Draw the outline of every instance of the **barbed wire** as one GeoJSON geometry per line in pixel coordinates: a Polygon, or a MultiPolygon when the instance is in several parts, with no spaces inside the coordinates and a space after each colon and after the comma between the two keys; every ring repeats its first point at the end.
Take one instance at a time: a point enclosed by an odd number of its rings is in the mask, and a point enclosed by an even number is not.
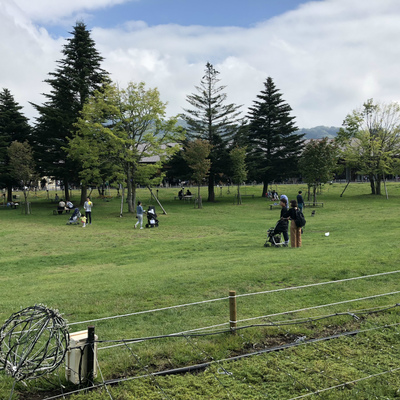
{"type": "MultiPolygon", "coordinates": [[[[400,322],[395,324],[376,326],[375,327],[348,332],[348,331],[326,337],[295,342],[271,348],[263,349],[253,352],[239,355],[234,357],[215,360],[213,359],[201,364],[197,364],[180,368],[176,368],[171,370],[148,373],[143,375],[119,378],[120,379],[105,380],[100,384],[94,385],[89,388],[78,389],[64,394],[64,395],[69,395],[76,394],[80,392],[100,388],[105,385],[112,385],[129,381],[147,378],[151,379],[160,376],[179,373],[183,373],[205,368],[215,364],[236,361],[241,359],[289,349],[297,347],[326,342],[338,338],[352,337],[359,334],[387,328],[396,327],[400,326],[400,322]]],[[[317,394],[329,390],[345,386],[353,382],[360,381],[359,380],[350,381],[309,393],[306,395],[317,394]]],[[[360,380],[372,378],[386,373],[392,371],[391,369],[378,374],[372,374],[360,380]]],[[[58,395],[50,397],[46,397],[46,400],[52,400],[59,399],[63,395],[58,395]]],[[[290,400],[294,400],[298,398],[291,398],[290,400]]],[[[400,369],[400,368],[393,370],[394,371],[400,369]]],[[[186,337],[182,335],[181,337],[186,337]]]]}
{"type": "MultiPolygon", "coordinates": [[[[72,326],[80,324],[84,324],[98,322],[113,319],[122,318],[149,313],[150,313],[191,306],[205,304],[225,300],[229,300],[230,296],[200,301],[196,302],[177,305],[135,312],[88,320],[70,323],[69,322],[68,326],[72,326]]],[[[242,297],[273,293],[313,287],[325,285],[330,284],[341,283],[356,280],[364,279],[392,274],[400,273],[400,269],[395,271],[390,271],[386,272],[355,277],[351,278],[347,278],[339,280],[321,282],[305,285],[282,288],[265,291],[241,294],[237,294],[233,297],[239,298],[242,297]]]]}
{"type": "Polygon", "coordinates": [[[361,378],[349,381],[333,386],[326,388],[320,389],[316,391],[299,396],[288,399],[286,400],[296,400],[308,397],[312,395],[318,395],[324,392],[331,390],[345,387],[345,386],[353,384],[370,379],[391,373],[395,372],[400,371],[400,366],[399,368],[391,369],[385,371],[377,374],[372,374],[366,377],[361,378]]]}
{"type": "MultiPolygon", "coordinates": [[[[228,322],[225,323],[179,332],[163,335],[133,339],[115,340],[105,340],[97,342],[99,343],[115,343],[119,342],[121,343],[111,346],[98,347],[99,351],[116,347],[123,346],[125,342],[127,343],[134,342],[138,342],[146,340],[170,337],[178,337],[183,334],[195,334],[193,333],[218,327],[227,326],[228,322]]],[[[245,319],[236,321],[239,323],[259,319],[267,319],[274,316],[287,315],[293,313],[335,305],[360,300],[372,298],[379,296],[384,296],[389,294],[383,294],[381,295],[372,296],[360,299],[355,299],[347,301],[317,306],[306,308],[267,315],[245,319]]],[[[354,316],[357,311],[353,312],[334,313],[326,316],[320,317],[303,319],[301,323],[309,322],[315,320],[327,318],[335,316],[346,315],[354,316]]],[[[275,326],[272,324],[254,324],[241,327],[236,327],[235,330],[244,329],[251,327],[262,326],[275,326]]],[[[217,334],[231,332],[231,328],[215,332],[217,334]]],[[[394,305],[392,306],[385,306],[384,310],[400,306],[399,302],[394,305]]],[[[207,335],[214,334],[214,332],[209,332],[198,335],[207,335]]],[[[286,322],[286,324],[296,324],[295,320],[294,321],[286,322]]],[[[284,325],[283,321],[280,325],[284,325]]],[[[378,312],[377,310],[372,312],[378,312]]]]}
{"type": "MultiPolygon", "coordinates": [[[[322,282],[299,286],[244,294],[183,304],[175,306],[161,308],[114,316],[66,324],[70,327],[79,324],[113,319],[178,308],[226,300],[232,297],[243,297],[314,287],[324,285],[351,281],[399,273],[400,270],[381,273],[332,281],[322,282]]],[[[202,327],[171,334],[130,339],[114,340],[105,340],[95,341],[98,343],[116,343],[112,346],[99,347],[98,350],[102,350],[120,346],[125,346],[129,348],[128,344],[157,339],[179,337],[184,337],[188,340],[197,336],[205,336],[231,332],[234,329],[222,329],[210,332],[205,331],[222,327],[227,327],[228,322],[205,327],[202,327]]],[[[236,321],[238,323],[243,323],[259,319],[269,319],[280,316],[298,313],[326,307],[336,306],[353,302],[369,300],[381,297],[395,295],[400,293],[400,291],[394,291],[392,292],[384,293],[320,305],[307,307],[283,312],[253,317],[236,321]]],[[[234,330],[237,331],[250,328],[271,326],[280,327],[298,324],[315,322],[324,318],[328,318],[338,316],[348,315],[356,319],[359,318],[356,314],[361,314],[360,310],[353,312],[344,312],[331,314],[310,318],[302,318],[295,320],[289,320],[277,322],[272,322],[235,327],[234,330]]],[[[375,313],[399,306],[397,302],[395,305],[389,306],[382,308],[375,307],[371,309],[367,309],[362,313],[375,313]]],[[[112,399],[111,395],[108,391],[107,385],[112,384],[101,376],[103,384],[107,391],[110,398],[112,399]]],[[[32,332],[36,331],[35,325],[30,324],[29,331],[32,332]]],[[[394,324],[377,327],[376,329],[381,329],[385,327],[396,326],[399,324],[394,324]]],[[[217,360],[217,362],[229,361],[230,359],[225,360],[217,360]]],[[[25,333],[24,328],[18,334],[25,333]]],[[[14,328],[13,334],[17,333],[14,328]]]]}

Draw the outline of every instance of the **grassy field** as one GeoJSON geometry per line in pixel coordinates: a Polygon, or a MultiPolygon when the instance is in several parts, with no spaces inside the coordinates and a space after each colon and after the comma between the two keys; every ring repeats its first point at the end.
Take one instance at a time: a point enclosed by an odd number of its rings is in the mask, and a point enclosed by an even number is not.
{"type": "MultiPolygon", "coordinates": [[[[260,197],[261,186],[242,187],[244,196],[242,205],[235,205],[234,190],[217,189],[217,203],[205,203],[200,211],[191,203],[174,200],[178,189],[159,189],[159,198],[167,213],[163,214],[146,189],[139,189],[138,195],[144,206],[155,205],[160,223],[159,228],[138,230],[132,229],[136,219],[125,211],[123,218],[119,218],[120,200],[116,195],[108,202],[93,196],[93,224],[87,227],[66,225],[68,215],[53,215],[54,206],[43,193],[31,194],[32,215],[25,215],[19,210],[0,207],[0,285],[1,297],[0,320],[4,321],[13,313],[36,303],[60,310],[70,325],[70,332],[84,329],[93,322],[80,322],[226,297],[231,289],[239,295],[350,278],[398,270],[400,256],[397,231],[398,222],[397,207],[400,200],[400,183],[388,183],[389,198],[369,195],[369,184],[351,184],[341,198],[344,184],[335,183],[324,187],[317,200],[325,202],[311,218],[311,207],[305,210],[306,223],[302,248],[265,248],[266,230],[276,224],[280,209],[269,210],[270,203],[260,197]]],[[[198,374],[135,379],[122,384],[86,394],[77,394],[73,399],[254,399],[262,398],[287,399],[371,376],[368,380],[357,381],[323,393],[326,399],[396,398],[400,380],[396,373],[373,377],[380,373],[400,367],[395,355],[399,346],[397,326],[380,329],[371,328],[398,323],[397,308],[357,319],[347,314],[305,323],[281,326],[279,321],[293,321],[400,304],[400,294],[384,296],[239,323],[239,326],[273,323],[277,326],[244,328],[237,335],[223,334],[204,337],[160,339],[98,351],[99,363],[104,379],[132,376],[214,360],[210,367],[198,374]],[[370,331],[316,345],[309,344],[234,362],[216,362],[237,354],[356,329],[370,331]]],[[[238,319],[242,320],[397,291],[400,286],[399,273],[377,277],[238,298],[238,319]]],[[[115,340],[164,335],[215,325],[229,326],[228,300],[224,300],[94,322],[99,341],[115,340]]],[[[44,398],[60,391],[60,381],[67,386],[61,368],[53,377],[16,385],[12,399],[44,398]]],[[[0,398],[9,399],[13,380],[0,372],[0,398]]],[[[299,189],[306,191],[306,185],[280,185],[275,189],[293,199],[299,189]]],[[[72,200],[79,200],[77,191],[72,200]]]]}

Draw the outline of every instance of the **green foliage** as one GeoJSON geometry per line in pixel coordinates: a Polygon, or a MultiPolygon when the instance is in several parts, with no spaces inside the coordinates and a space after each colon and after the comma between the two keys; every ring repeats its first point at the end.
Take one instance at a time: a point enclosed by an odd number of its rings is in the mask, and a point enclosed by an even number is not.
{"type": "Polygon", "coordinates": [[[240,185],[246,180],[248,172],[246,164],[246,147],[241,147],[235,146],[230,152],[230,156],[232,167],[231,165],[232,173],[232,182],[238,186],[237,198],[238,204],[241,204],[240,185]]]}
{"type": "Polygon", "coordinates": [[[284,102],[282,95],[276,87],[271,77],[268,77],[264,85],[264,89],[254,102],[254,106],[249,108],[249,128],[248,137],[250,142],[249,151],[249,165],[251,178],[259,182],[265,182],[262,193],[263,197],[267,191],[269,184],[274,181],[294,177],[297,173],[297,163],[302,147],[303,138],[304,134],[295,133],[299,130],[295,125],[294,121],[295,117],[290,115],[292,110],[290,106],[284,102]]]}
{"type": "Polygon", "coordinates": [[[371,194],[381,194],[381,182],[385,175],[397,173],[399,165],[398,156],[400,152],[400,106],[398,103],[382,104],[374,104],[373,99],[369,99],[364,103],[362,108],[354,110],[346,117],[343,125],[338,134],[337,141],[343,149],[343,157],[349,166],[357,168],[358,173],[368,175],[371,185],[371,194]]]}
{"type": "Polygon", "coordinates": [[[71,157],[80,161],[84,168],[81,173],[81,178],[87,182],[94,182],[115,181],[126,184],[128,188],[128,197],[129,211],[134,212],[135,194],[135,188],[137,184],[148,186],[161,183],[163,175],[160,171],[164,162],[176,152],[179,148],[177,144],[183,138],[184,132],[177,124],[177,117],[165,120],[165,104],[160,99],[158,89],[146,89],[144,82],[136,84],[130,82],[126,89],[121,89],[114,85],[110,85],[95,93],[84,106],[81,116],[76,125],[77,133],[70,142],[68,151],[71,157]]]}
{"type": "Polygon", "coordinates": [[[16,183],[11,174],[11,167],[9,163],[8,153],[8,149],[12,142],[15,141],[23,142],[29,138],[31,131],[27,118],[21,113],[22,107],[16,103],[11,93],[8,89],[4,89],[0,94],[0,187],[7,187],[8,191],[8,201],[11,201],[11,191],[12,185],[16,183]]]}
{"type": "Polygon", "coordinates": [[[316,201],[316,189],[318,185],[325,183],[333,179],[334,172],[337,168],[338,158],[338,147],[333,141],[332,143],[326,138],[319,140],[312,140],[308,143],[307,143],[299,160],[299,170],[302,174],[303,180],[313,187],[313,193],[314,201],[316,201]]]}
{"type": "Polygon", "coordinates": [[[30,211],[27,201],[29,189],[36,186],[38,181],[38,176],[35,171],[35,164],[31,147],[27,141],[21,143],[17,141],[13,141],[8,149],[8,154],[10,162],[10,174],[23,190],[25,200],[24,203],[25,213],[29,215],[30,211]]]}
{"type": "Polygon", "coordinates": [[[202,209],[202,205],[200,191],[200,187],[204,180],[207,176],[209,172],[211,165],[211,160],[207,158],[209,155],[212,147],[208,141],[203,140],[199,139],[195,139],[194,141],[188,142],[185,148],[183,153],[183,157],[187,163],[190,168],[193,172],[192,176],[194,180],[198,185],[198,207],[202,209]]]}
{"type": "Polygon", "coordinates": [[[211,150],[211,146],[208,141],[203,140],[199,139],[195,139],[195,140],[187,143],[184,150],[183,157],[186,161],[188,165],[193,171],[193,176],[194,181],[200,185],[207,176],[210,168],[211,162],[207,157],[209,156],[211,150]]]}
{"type": "Polygon", "coordinates": [[[36,182],[35,181],[36,176],[35,171],[35,163],[33,158],[32,149],[27,141],[21,143],[17,141],[13,141],[8,149],[8,153],[10,161],[10,172],[13,178],[15,178],[19,183],[21,187],[28,187],[35,186],[36,182]]]}
{"type": "Polygon", "coordinates": [[[230,156],[232,164],[232,179],[233,183],[239,185],[246,180],[248,171],[246,165],[246,151],[247,151],[246,147],[234,147],[230,152],[230,156]]]}

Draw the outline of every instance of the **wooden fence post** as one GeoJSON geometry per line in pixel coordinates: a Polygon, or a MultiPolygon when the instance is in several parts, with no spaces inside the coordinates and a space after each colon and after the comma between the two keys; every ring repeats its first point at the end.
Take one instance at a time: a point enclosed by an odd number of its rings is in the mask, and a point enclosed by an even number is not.
{"type": "Polygon", "coordinates": [[[236,291],[231,290],[230,292],[229,290],[229,298],[230,318],[230,328],[233,334],[234,332],[235,334],[235,329],[237,326],[237,312],[236,295],[236,291]]]}

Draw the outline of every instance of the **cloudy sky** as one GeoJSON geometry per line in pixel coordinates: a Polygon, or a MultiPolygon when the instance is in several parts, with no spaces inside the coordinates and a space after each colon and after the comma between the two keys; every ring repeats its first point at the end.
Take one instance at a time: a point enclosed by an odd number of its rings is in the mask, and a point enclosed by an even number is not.
{"type": "Polygon", "coordinates": [[[400,0],[168,0],[0,0],[0,87],[9,89],[27,117],[33,119],[36,114],[29,102],[41,104],[51,88],[43,82],[56,67],[56,61],[62,59],[61,50],[76,21],[83,21],[91,31],[98,50],[105,59],[103,68],[110,72],[112,79],[122,87],[130,81],[144,81],[148,87],[158,87],[163,101],[168,102],[167,112],[169,116],[180,113],[187,107],[186,96],[196,92],[195,86],[199,84],[208,61],[220,72],[220,84],[224,85],[228,103],[242,104],[243,115],[260,92],[267,77],[271,76],[284,98],[291,106],[299,128],[309,128],[319,125],[340,126],[346,115],[369,98],[383,102],[400,101],[399,65],[400,61],[400,0]]]}

